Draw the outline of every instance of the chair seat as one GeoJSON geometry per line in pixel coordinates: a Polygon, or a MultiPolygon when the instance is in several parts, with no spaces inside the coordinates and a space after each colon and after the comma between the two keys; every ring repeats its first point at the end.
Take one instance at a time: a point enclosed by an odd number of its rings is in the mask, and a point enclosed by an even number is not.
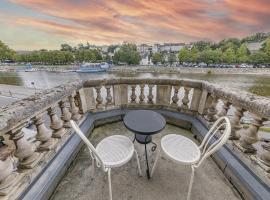
{"type": "Polygon", "coordinates": [[[121,135],[114,135],[105,138],[96,146],[96,150],[98,154],[102,160],[105,166],[110,168],[114,167],[118,167],[123,165],[129,161],[132,157],[134,152],[134,146],[132,142],[128,137],[121,135]]]}
{"type": "Polygon", "coordinates": [[[189,165],[194,164],[199,161],[201,154],[199,147],[191,140],[188,138],[181,135],[171,134],[164,136],[161,140],[161,147],[165,154],[171,159],[181,164],[185,165],[189,165]]]}

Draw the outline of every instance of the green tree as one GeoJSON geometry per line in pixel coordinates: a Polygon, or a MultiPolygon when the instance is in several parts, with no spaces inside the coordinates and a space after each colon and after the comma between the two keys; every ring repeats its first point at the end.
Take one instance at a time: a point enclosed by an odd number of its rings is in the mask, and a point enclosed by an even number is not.
{"type": "Polygon", "coordinates": [[[139,64],[141,57],[139,53],[137,52],[137,48],[135,44],[128,43],[124,43],[120,48],[115,54],[113,58],[113,62],[116,64],[123,63],[127,63],[129,65],[135,64],[139,64]]]}
{"type": "Polygon", "coordinates": [[[223,61],[226,63],[231,64],[236,63],[236,55],[234,50],[231,46],[231,48],[228,48],[223,54],[223,61]]]}
{"type": "Polygon", "coordinates": [[[238,50],[237,50],[236,54],[237,58],[237,62],[240,63],[247,63],[249,58],[248,55],[249,57],[249,51],[246,45],[247,44],[242,44],[238,50]]]}
{"type": "Polygon", "coordinates": [[[5,44],[1,41],[0,42],[0,61],[2,61],[8,59],[13,60],[15,59],[15,55],[16,53],[5,44]]]}
{"type": "Polygon", "coordinates": [[[63,43],[65,44],[61,44],[61,49],[59,50],[63,51],[67,51],[72,52],[73,50],[73,49],[69,44],[63,43]]]}
{"type": "Polygon", "coordinates": [[[193,47],[194,47],[200,51],[206,50],[206,49],[210,48],[211,43],[207,41],[197,41],[199,42],[195,42],[193,45],[193,47]]]}
{"type": "Polygon", "coordinates": [[[152,61],[154,64],[163,63],[164,63],[165,59],[164,54],[160,53],[154,53],[152,56],[152,61]]]}
{"type": "Polygon", "coordinates": [[[170,65],[170,66],[177,61],[176,55],[174,53],[170,52],[168,56],[168,62],[170,65]]]}
{"type": "Polygon", "coordinates": [[[251,63],[256,65],[257,64],[263,64],[269,62],[269,57],[265,52],[259,51],[258,52],[254,52],[256,53],[250,55],[250,61],[251,63]]]}
{"type": "Polygon", "coordinates": [[[183,48],[179,51],[179,53],[178,58],[180,63],[186,62],[190,61],[190,55],[189,50],[185,47],[183,48]]]}

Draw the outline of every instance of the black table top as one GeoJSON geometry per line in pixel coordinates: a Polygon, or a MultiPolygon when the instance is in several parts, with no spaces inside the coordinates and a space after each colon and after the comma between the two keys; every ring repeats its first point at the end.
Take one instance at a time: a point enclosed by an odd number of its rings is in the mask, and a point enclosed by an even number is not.
{"type": "Polygon", "coordinates": [[[156,112],[148,110],[134,110],[136,111],[131,111],[126,114],[123,121],[124,121],[125,126],[131,131],[138,134],[145,135],[150,135],[155,134],[161,131],[165,127],[166,123],[166,121],[164,117],[160,114],[156,112]]]}

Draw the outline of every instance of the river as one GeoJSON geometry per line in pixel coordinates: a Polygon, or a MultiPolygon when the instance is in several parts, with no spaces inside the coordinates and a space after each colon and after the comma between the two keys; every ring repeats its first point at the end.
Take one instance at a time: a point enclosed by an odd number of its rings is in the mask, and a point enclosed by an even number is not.
{"type": "Polygon", "coordinates": [[[244,74],[240,75],[228,74],[173,74],[139,73],[135,74],[119,73],[100,73],[96,74],[71,72],[65,73],[61,73],[38,71],[40,72],[0,72],[0,84],[16,85],[30,87],[35,87],[39,89],[47,89],[69,81],[81,79],[84,80],[98,77],[102,78],[115,77],[133,77],[148,78],[152,77],[161,78],[182,78],[206,80],[210,82],[233,88],[237,88],[242,90],[251,92],[260,95],[270,97],[270,76],[268,75],[244,74]],[[34,81],[34,86],[30,83],[34,81]]]}

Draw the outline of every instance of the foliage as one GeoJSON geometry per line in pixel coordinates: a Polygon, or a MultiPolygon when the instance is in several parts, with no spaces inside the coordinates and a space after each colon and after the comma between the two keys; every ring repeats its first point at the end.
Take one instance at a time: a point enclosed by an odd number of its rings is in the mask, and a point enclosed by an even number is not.
{"type": "Polygon", "coordinates": [[[11,60],[13,60],[15,57],[15,52],[12,50],[5,44],[0,40],[0,62],[8,59],[11,60]]]}
{"type": "Polygon", "coordinates": [[[126,43],[122,45],[118,51],[114,54],[113,61],[114,64],[125,63],[129,65],[135,64],[139,64],[141,57],[139,53],[137,52],[137,48],[135,44],[127,43],[126,43]]]}
{"type": "Polygon", "coordinates": [[[163,53],[154,53],[152,56],[152,62],[155,64],[161,63],[164,64],[165,62],[165,57],[163,53]]]}
{"type": "Polygon", "coordinates": [[[179,62],[181,63],[185,62],[189,62],[190,60],[190,53],[186,47],[182,48],[179,52],[178,57],[179,62]]]}
{"type": "Polygon", "coordinates": [[[177,61],[176,55],[173,53],[169,53],[168,58],[168,62],[170,65],[170,66],[177,61]]]}

